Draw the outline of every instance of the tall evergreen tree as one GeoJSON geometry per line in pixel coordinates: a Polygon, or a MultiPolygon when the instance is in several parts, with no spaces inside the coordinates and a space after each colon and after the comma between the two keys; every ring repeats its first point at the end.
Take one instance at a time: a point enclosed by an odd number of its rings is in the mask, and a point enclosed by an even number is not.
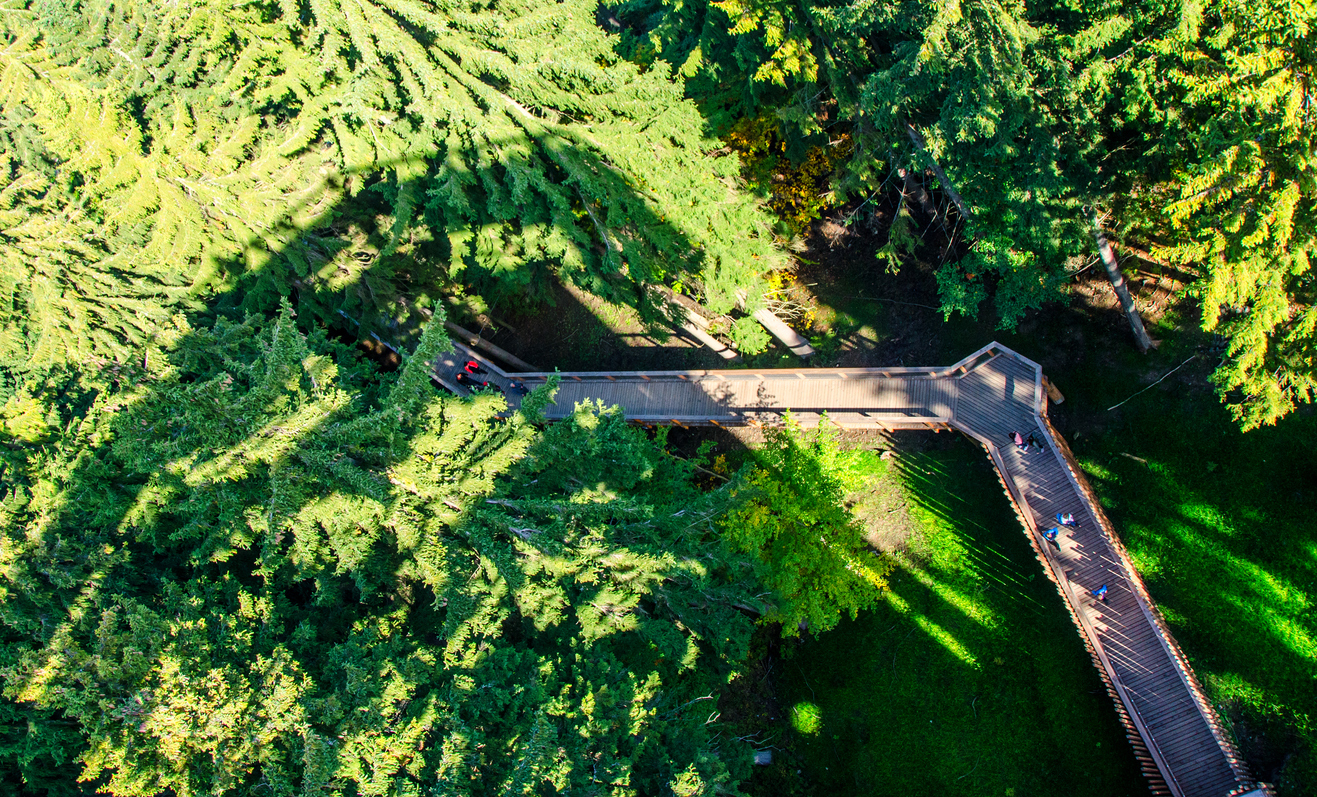
{"type": "Polygon", "coordinates": [[[1313,87],[1317,77],[1317,50],[1313,43],[1317,8],[1309,4],[1283,4],[1265,9],[1240,0],[1220,0],[1200,6],[1186,6],[1160,37],[1143,44],[1145,58],[1131,70],[1132,105],[1153,136],[1176,145],[1158,153],[1168,172],[1166,187],[1172,193],[1162,215],[1131,214],[1131,235],[1153,242],[1155,253],[1204,272],[1198,288],[1204,329],[1223,333],[1229,340],[1226,358],[1214,377],[1220,391],[1245,429],[1273,423],[1317,392],[1317,296],[1311,262],[1317,250],[1317,116],[1313,87]]]}
{"type": "Polygon", "coordinates": [[[269,329],[223,322],[185,337],[136,389],[102,392],[59,438],[31,452],[5,501],[0,546],[3,693],[37,726],[54,711],[80,728],[82,776],[112,794],[495,794],[539,792],[708,794],[731,791],[749,753],[714,737],[708,699],[743,654],[751,625],[737,605],[752,605],[749,563],[725,553],[711,523],[729,497],[693,488],[691,466],[668,456],[614,412],[587,407],[541,435],[528,422],[547,397],[533,394],[524,413],[500,421],[502,398],[440,399],[429,384],[426,362],[445,344],[436,323],[396,379],[374,388],[321,337],[304,338],[286,310],[269,329]]]}
{"type": "MultiPolygon", "coordinates": [[[[738,163],[706,135],[700,115],[663,68],[642,71],[613,55],[611,39],[595,25],[593,2],[448,6],[419,2],[239,5],[197,0],[165,6],[143,0],[9,3],[0,21],[0,164],[10,185],[0,202],[0,258],[6,359],[38,365],[69,354],[123,355],[195,299],[238,284],[247,309],[267,308],[296,289],[304,309],[330,317],[341,310],[371,325],[431,301],[443,282],[461,282],[494,296],[521,296],[553,274],[632,305],[663,321],[647,285],[678,282],[691,287],[715,314],[762,307],[761,275],[784,262],[764,213],[737,185],[738,163]]],[[[742,345],[762,345],[762,335],[741,324],[742,345]]]]}

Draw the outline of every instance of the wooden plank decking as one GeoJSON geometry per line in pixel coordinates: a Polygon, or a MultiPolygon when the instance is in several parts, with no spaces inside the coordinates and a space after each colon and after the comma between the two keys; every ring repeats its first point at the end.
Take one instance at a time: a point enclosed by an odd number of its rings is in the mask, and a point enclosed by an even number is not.
{"type": "MultiPolygon", "coordinates": [[[[579,401],[596,400],[621,407],[631,421],[647,424],[708,425],[771,425],[780,423],[787,409],[803,426],[815,425],[825,411],[832,422],[847,428],[914,429],[956,428],[978,441],[987,451],[1046,571],[1058,587],[1105,681],[1154,793],[1188,797],[1213,797],[1267,793],[1250,776],[1156,608],[1066,445],[1048,422],[1040,366],[996,343],[947,368],[825,369],[562,373],[547,419],[567,417],[579,401]],[[1079,522],[1050,544],[1043,536],[1059,513],[1073,513],[1079,522]],[[1012,430],[1042,440],[1043,451],[1021,452],[1008,442],[1012,430]],[[1094,598],[1092,591],[1105,583],[1108,590],[1105,603],[1094,598]]],[[[466,359],[478,359],[489,374],[483,378],[505,387],[515,378],[532,390],[553,376],[547,373],[508,374],[464,346],[435,364],[435,377],[449,389],[464,394],[451,377],[466,359]]],[[[515,406],[519,397],[512,391],[508,402],[515,406]]]]}

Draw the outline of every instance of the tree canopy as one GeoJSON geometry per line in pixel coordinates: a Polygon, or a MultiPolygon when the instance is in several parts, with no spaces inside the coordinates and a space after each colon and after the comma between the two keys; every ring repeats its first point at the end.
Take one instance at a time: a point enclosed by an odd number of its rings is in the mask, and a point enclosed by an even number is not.
{"type": "Polygon", "coordinates": [[[319,337],[302,335],[286,308],[269,328],[222,321],[187,338],[134,389],[102,393],[56,443],[8,454],[0,581],[5,696],[32,710],[20,720],[7,708],[6,726],[31,724],[26,745],[0,745],[5,764],[40,785],[52,763],[69,766],[68,719],[82,728],[81,779],[117,794],[507,794],[553,790],[606,794],[654,793],[705,794],[732,785],[748,754],[714,735],[707,700],[742,657],[751,626],[752,568],[721,545],[712,522],[729,500],[728,490],[701,491],[691,484],[692,465],[669,456],[612,410],[586,407],[539,435],[530,426],[544,393],[504,420],[502,398],[442,399],[430,385],[425,364],[445,343],[436,323],[396,379],[375,385],[353,359],[319,337]]]}
{"type": "Polygon", "coordinates": [[[860,610],[874,606],[893,563],[870,550],[863,528],[844,502],[847,494],[860,486],[852,472],[858,458],[873,456],[872,452],[840,450],[837,430],[825,418],[816,429],[804,430],[789,416],[784,427],[767,429],[765,446],[757,452],[757,463],[742,476],[736,489],[742,499],[722,519],[722,533],[730,544],[755,556],[760,565],[764,583],[772,588],[778,603],[770,608],[764,619],[781,623],[785,636],[797,636],[803,629],[818,634],[833,628],[844,615],[854,620],[860,610]]]}
{"type": "MultiPolygon", "coordinates": [[[[240,284],[245,309],[266,309],[296,289],[300,308],[329,318],[341,309],[373,327],[433,301],[441,284],[465,285],[500,297],[540,290],[551,273],[662,318],[646,286],[681,281],[719,314],[761,306],[760,276],[784,262],[757,201],[737,188],[738,160],[708,137],[699,114],[664,68],[642,71],[613,54],[607,35],[594,25],[594,3],[436,5],[424,2],[239,4],[87,1],[76,3],[10,3],[0,15],[0,140],[7,185],[0,194],[0,235],[6,362],[40,364],[122,354],[168,329],[170,316],[240,284]]],[[[744,344],[762,346],[763,333],[741,332],[744,344]]]]}
{"type": "Polygon", "coordinates": [[[1191,269],[1205,329],[1228,336],[1228,353],[1215,378],[1244,428],[1273,422],[1313,396],[1315,321],[1309,263],[1317,209],[1312,88],[1317,62],[1311,41],[1317,10],[1305,3],[1266,7],[1244,0],[1162,4],[972,3],[741,0],[701,3],[627,0],[619,5],[634,58],[664,57],[690,76],[689,89],[715,120],[767,115],[783,128],[799,156],[805,141],[850,148],[832,180],[834,205],[900,188],[902,202],[880,255],[898,263],[934,225],[954,234],[934,264],[944,312],[975,314],[989,296],[1000,325],[1012,328],[1027,311],[1059,299],[1066,279],[1096,258],[1091,220],[1096,209],[1107,233],[1137,256],[1191,269]],[[912,214],[907,206],[922,191],[917,174],[943,197],[912,214]]]}
{"type": "Polygon", "coordinates": [[[1226,339],[1215,382],[1243,428],[1273,423],[1317,393],[1317,311],[1311,260],[1317,241],[1313,4],[1215,0],[1169,3],[696,0],[362,0],[176,0],[0,0],[0,723],[0,788],[32,794],[201,795],[737,794],[750,762],[744,741],[724,733],[713,700],[743,662],[755,622],[821,633],[871,605],[888,572],[845,505],[851,459],[828,431],[775,430],[747,468],[716,487],[695,481],[703,465],[668,453],[666,436],[628,427],[617,408],[585,405],[552,427],[541,422],[554,383],[511,410],[500,395],[441,396],[428,371],[445,345],[443,300],[474,294],[505,305],[550,298],[557,280],[631,307],[653,328],[684,322],[686,307],[708,311],[745,354],[764,351],[768,337],[754,319],[793,262],[782,244],[825,207],[856,215],[886,195],[896,207],[877,254],[893,267],[924,257],[948,316],[989,307],[1005,328],[1053,300],[1109,238],[1126,260],[1182,270],[1205,329],[1226,339]],[[804,162],[775,220],[736,152],[774,135],[786,161],[804,162]],[[343,341],[344,321],[400,343],[401,370],[381,373],[343,341]]]}

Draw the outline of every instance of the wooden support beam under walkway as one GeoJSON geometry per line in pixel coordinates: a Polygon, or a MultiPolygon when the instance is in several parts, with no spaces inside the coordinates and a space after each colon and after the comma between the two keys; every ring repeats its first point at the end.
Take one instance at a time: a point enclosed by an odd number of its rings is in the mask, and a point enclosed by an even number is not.
{"type": "MultiPolygon", "coordinates": [[[[1048,421],[1041,366],[995,342],[951,366],[939,368],[794,369],[561,373],[555,400],[544,415],[551,420],[570,416],[578,402],[590,400],[620,406],[630,421],[647,425],[778,425],[787,411],[804,426],[816,425],[823,414],[840,427],[868,429],[958,429],[983,445],[1045,570],[1060,592],[1108,689],[1153,792],[1178,797],[1220,797],[1270,794],[1269,788],[1253,780],[1099,504],[1065,442],[1048,421]],[[1013,430],[1041,441],[1041,450],[1021,451],[1007,437],[1013,430]],[[1050,541],[1043,532],[1056,526],[1057,514],[1073,514],[1078,522],[1050,541]],[[1105,584],[1103,600],[1094,595],[1105,584]]],[[[468,359],[481,363],[486,374],[479,377],[505,389],[512,407],[519,402],[513,381],[532,389],[547,382],[553,373],[507,373],[464,346],[435,363],[435,378],[455,393],[467,392],[453,377],[468,359]]]]}

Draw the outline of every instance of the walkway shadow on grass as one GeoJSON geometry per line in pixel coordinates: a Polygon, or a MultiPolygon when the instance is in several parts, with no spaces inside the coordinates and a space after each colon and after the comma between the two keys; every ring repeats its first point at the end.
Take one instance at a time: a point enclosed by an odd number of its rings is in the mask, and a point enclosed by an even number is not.
{"type": "MultiPolygon", "coordinates": [[[[1002,490],[981,491],[969,496],[945,489],[947,468],[935,457],[922,453],[906,453],[893,460],[916,508],[936,518],[944,532],[955,535],[966,552],[1003,595],[1035,614],[1051,613],[1060,609],[1051,598],[1039,599],[1031,585],[1046,578],[1037,559],[1022,562],[1013,543],[1009,547],[1016,550],[1016,556],[1008,554],[999,539],[999,532],[990,528],[980,518],[1002,519],[1001,523],[1015,526],[1015,512],[1002,490]],[[994,506],[996,514],[983,513],[983,506],[994,506]]],[[[950,448],[959,456],[973,458],[982,451],[975,442],[956,434],[950,448]]],[[[1027,547],[1024,529],[1019,529],[1020,540],[1027,547]]],[[[983,454],[984,468],[991,468],[991,464],[983,454]]]]}
{"type": "Polygon", "coordinates": [[[1000,795],[1010,788],[1020,793],[1098,795],[1147,793],[1142,775],[1100,679],[1051,582],[1045,579],[987,461],[972,441],[957,439],[921,452],[901,452],[894,460],[926,539],[911,542],[880,606],[801,646],[786,672],[787,704],[814,703],[820,707],[821,730],[798,737],[818,792],[855,794],[928,793],[1000,795]]]}
{"type": "MultiPolygon", "coordinates": [[[[1203,489],[1192,482],[1229,480],[1204,470],[1178,472],[1174,465],[1116,458],[1110,471],[1089,469],[1088,476],[1104,496],[1124,494],[1133,500],[1114,502],[1107,508],[1155,599],[1214,699],[1226,705],[1225,715],[1235,724],[1237,739],[1251,769],[1262,779],[1303,790],[1317,781],[1317,734],[1309,719],[1317,714],[1317,695],[1311,687],[1317,669],[1317,625],[1313,621],[1311,584],[1317,577],[1310,517],[1278,505],[1255,514],[1248,504],[1269,498],[1258,494],[1205,497],[1203,489]]],[[[1273,449],[1269,457],[1281,459],[1280,452],[1273,449]]]]}

